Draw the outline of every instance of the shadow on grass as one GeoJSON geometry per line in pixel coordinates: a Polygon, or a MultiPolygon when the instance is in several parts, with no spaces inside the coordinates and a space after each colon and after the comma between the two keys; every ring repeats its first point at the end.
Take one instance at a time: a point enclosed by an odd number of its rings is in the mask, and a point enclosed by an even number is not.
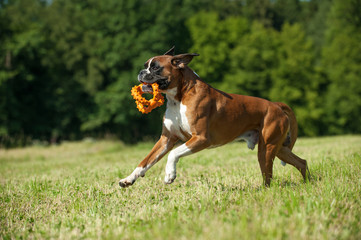
{"type": "MultiPolygon", "coordinates": [[[[322,180],[322,177],[319,175],[314,173],[309,175],[308,179],[299,181],[294,181],[287,179],[278,180],[276,184],[281,187],[295,187],[300,186],[304,184],[314,184],[322,180]]],[[[272,184],[271,182],[271,186],[272,188],[272,184]]]]}
{"type": "Polygon", "coordinates": [[[239,183],[239,185],[224,185],[222,184],[220,189],[218,190],[228,191],[249,192],[257,192],[264,191],[271,188],[275,187],[288,188],[292,188],[299,187],[305,184],[315,184],[323,179],[322,178],[321,176],[315,174],[311,174],[311,176],[309,180],[305,181],[301,180],[297,181],[295,179],[295,181],[288,179],[273,179],[273,180],[270,187],[267,187],[262,184],[256,186],[251,184],[243,183],[239,183]]]}

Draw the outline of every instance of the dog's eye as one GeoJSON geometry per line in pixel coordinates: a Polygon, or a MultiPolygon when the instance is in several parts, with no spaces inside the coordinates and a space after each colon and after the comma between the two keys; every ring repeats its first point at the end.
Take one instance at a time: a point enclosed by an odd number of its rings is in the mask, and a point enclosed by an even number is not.
{"type": "Polygon", "coordinates": [[[160,67],[155,65],[150,68],[153,70],[158,70],[159,68],[160,67]]]}

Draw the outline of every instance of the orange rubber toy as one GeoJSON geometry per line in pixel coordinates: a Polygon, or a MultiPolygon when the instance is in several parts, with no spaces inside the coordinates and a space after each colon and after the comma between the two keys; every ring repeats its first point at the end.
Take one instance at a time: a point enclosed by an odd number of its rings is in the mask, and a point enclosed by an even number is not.
{"type": "Polygon", "coordinates": [[[154,83],[150,86],[152,86],[153,92],[153,98],[149,100],[148,100],[141,96],[145,93],[142,90],[142,88],[143,84],[138,85],[133,87],[131,91],[131,94],[135,100],[138,110],[144,114],[146,114],[150,112],[157,107],[158,107],[164,104],[164,98],[160,92],[159,91],[159,87],[157,83],[154,83]]]}

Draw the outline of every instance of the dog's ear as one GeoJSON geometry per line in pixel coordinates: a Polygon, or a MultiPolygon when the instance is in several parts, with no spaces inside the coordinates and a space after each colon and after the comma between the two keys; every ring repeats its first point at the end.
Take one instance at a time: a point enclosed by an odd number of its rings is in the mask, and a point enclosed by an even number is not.
{"type": "Polygon", "coordinates": [[[171,61],[172,65],[178,68],[183,68],[189,63],[190,63],[194,56],[199,56],[199,54],[193,53],[187,53],[185,54],[180,54],[173,57],[171,61]]]}
{"type": "Polygon", "coordinates": [[[174,56],[174,54],[175,46],[174,46],[165,53],[163,54],[166,55],[174,56]]]}

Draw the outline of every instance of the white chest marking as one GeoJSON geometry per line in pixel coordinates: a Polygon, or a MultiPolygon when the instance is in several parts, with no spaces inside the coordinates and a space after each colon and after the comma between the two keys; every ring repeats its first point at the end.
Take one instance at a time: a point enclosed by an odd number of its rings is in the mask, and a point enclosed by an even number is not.
{"type": "Polygon", "coordinates": [[[191,131],[188,119],[186,115],[187,109],[186,105],[184,105],[180,102],[174,99],[175,94],[176,92],[176,88],[168,91],[167,96],[167,109],[165,115],[164,121],[164,125],[167,129],[169,131],[179,137],[181,140],[186,141],[186,136],[183,135],[183,133],[187,133],[191,136],[191,131]]]}

